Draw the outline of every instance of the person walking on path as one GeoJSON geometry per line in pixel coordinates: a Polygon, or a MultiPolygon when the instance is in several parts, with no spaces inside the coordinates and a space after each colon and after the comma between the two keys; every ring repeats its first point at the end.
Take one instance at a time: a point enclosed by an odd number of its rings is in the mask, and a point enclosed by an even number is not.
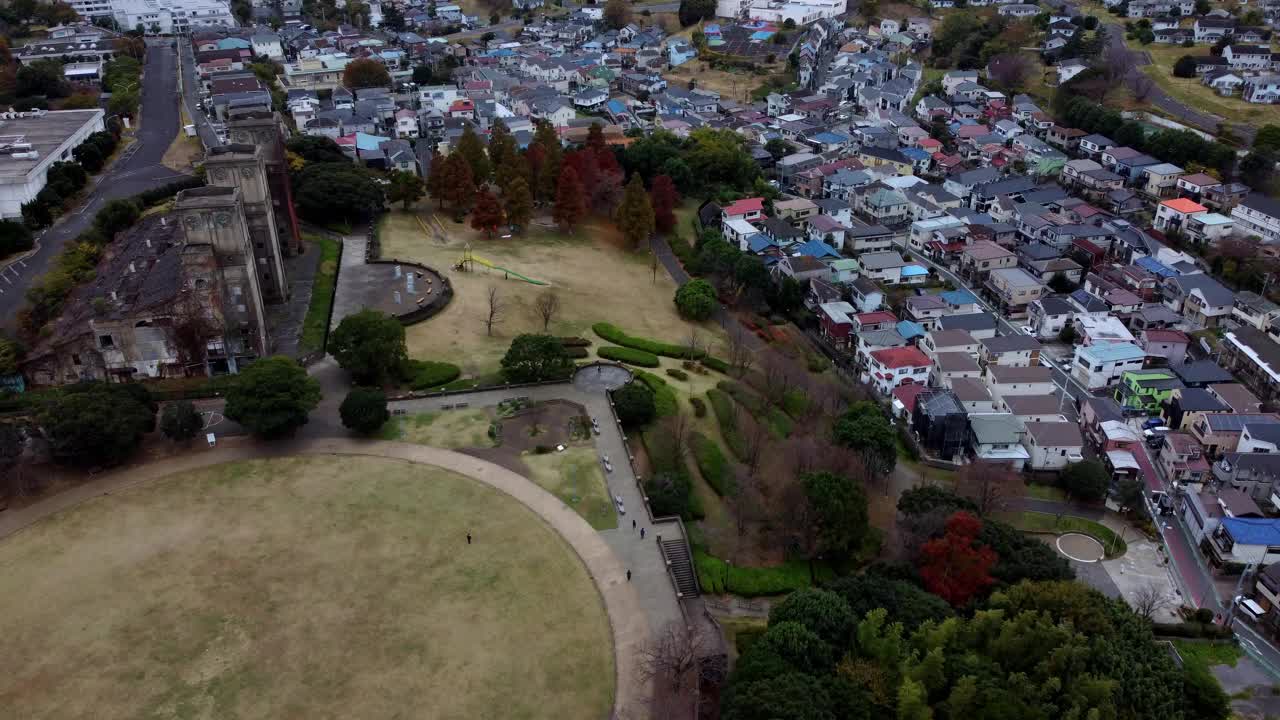
{"type": "Polygon", "coordinates": [[[645,535],[645,530],[644,528],[640,528],[640,536],[642,540],[644,539],[645,535]]]}
{"type": "Polygon", "coordinates": [[[637,522],[634,518],[633,520],[633,530],[635,530],[637,526],[637,522]]]}
{"type": "Polygon", "coordinates": [[[472,536],[470,532],[468,532],[466,536],[467,542],[468,545],[472,544],[472,536]]]}
{"type": "Polygon", "coordinates": [[[632,573],[631,572],[629,568],[626,572],[626,577],[628,582],[630,582],[632,573]]]}

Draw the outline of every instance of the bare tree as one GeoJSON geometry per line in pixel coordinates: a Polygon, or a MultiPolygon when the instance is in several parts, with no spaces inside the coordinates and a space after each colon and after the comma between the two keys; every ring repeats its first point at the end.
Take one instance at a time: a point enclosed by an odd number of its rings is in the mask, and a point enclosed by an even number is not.
{"type": "Polygon", "coordinates": [[[1155,80],[1145,73],[1133,73],[1129,78],[1129,86],[1135,99],[1139,102],[1145,102],[1151,95],[1155,88],[1156,84],[1155,80]]]}
{"type": "Polygon", "coordinates": [[[487,311],[484,321],[486,328],[486,334],[491,336],[494,326],[501,323],[504,317],[505,311],[505,304],[496,286],[491,286],[488,291],[487,298],[487,311]]]}
{"type": "Polygon", "coordinates": [[[1006,508],[1008,497],[1012,494],[1013,484],[1021,480],[1007,465],[991,463],[975,462],[962,469],[956,479],[956,490],[959,494],[972,500],[977,507],[978,514],[983,517],[1006,508]]]}
{"type": "Polygon", "coordinates": [[[185,375],[198,366],[203,370],[207,354],[209,341],[217,337],[221,332],[221,327],[213,319],[204,303],[191,292],[187,291],[180,294],[173,306],[166,333],[166,341],[172,347],[185,375]]]}
{"type": "Polygon", "coordinates": [[[702,348],[700,334],[696,326],[690,326],[689,333],[685,340],[685,346],[688,357],[693,358],[698,355],[702,348]]]}
{"type": "Polygon", "coordinates": [[[701,658],[709,654],[713,646],[700,624],[688,625],[680,621],[673,620],[664,625],[651,639],[641,644],[637,652],[636,672],[642,684],[653,682],[655,699],[662,698],[675,702],[690,697],[698,685],[698,672],[701,658]]]}
{"type": "Polygon", "coordinates": [[[734,322],[728,334],[727,351],[730,370],[741,376],[747,374],[754,362],[754,353],[749,344],[749,333],[740,323],[734,322]]]}
{"type": "Polygon", "coordinates": [[[1135,613],[1147,620],[1151,620],[1159,611],[1168,607],[1171,603],[1169,596],[1163,589],[1153,582],[1149,582],[1142,586],[1133,594],[1132,605],[1135,613]]]}
{"type": "Polygon", "coordinates": [[[542,324],[542,329],[544,333],[548,332],[550,324],[554,321],[561,308],[560,296],[553,290],[547,290],[537,296],[533,304],[533,311],[542,324]]]}
{"type": "Polygon", "coordinates": [[[736,415],[736,425],[745,443],[747,457],[744,460],[750,474],[755,475],[759,470],[765,452],[771,444],[768,427],[764,421],[756,418],[744,408],[739,406],[736,415]]]}
{"type": "Polygon", "coordinates": [[[691,423],[687,415],[681,411],[662,420],[655,430],[655,440],[667,450],[672,461],[678,467],[682,467],[683,463],[689,452],[690,443],[691,423]]]}
{"type": "Polygon", "coordinates": [[[1021,90],[1032,70],[1032,64],[1029,57],[1020,51],[996,56],[988,63],[988,76],[996,83],[1007,90],[1021,90]]]}

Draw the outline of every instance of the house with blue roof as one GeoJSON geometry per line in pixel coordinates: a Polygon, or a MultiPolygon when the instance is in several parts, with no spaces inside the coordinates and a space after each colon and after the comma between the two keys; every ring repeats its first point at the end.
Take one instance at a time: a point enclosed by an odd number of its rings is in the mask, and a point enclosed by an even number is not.
{"type": "Polygon", "coordinates": [[[1158,261],[1151,257],[1147,256],[1139,258],[1134,261],[1135,265],[1156,275],[1162,279],[1178,275],[1177,271],[1158,261]]]}
{"type": "Polygon", "coordinates": [[[844,150],[850,147],[852,143],[852,138],[841,133],[830,131],[823,131],[808,137],[806,141],[814,148],[813,152],[817,153],[821,153],[844,150]]]}
{"type": "Polygon", "coordinates": [[[908,320],[904,320],[897,323],[895,327],[896,332],[909,342],[925,336],[927,332],[924,326],[918,323],[908,320]]]}
{"type": "Polygon", "coordinates": [[[668,64],[672,67],[676,67],[683,64],[696,57],[698,53],[691,43],[681,40],[673,40],[667,46],[667,58],[668,64]]]}
{"type": "Polygon", "coordinates": [[[1223,517],[1209,534],[1210,542],[1201,545],[1208,547],[1210,560],[1217,566],[1229,563],[1264,565],[1280,560],[1280,518],[1267,518],[1223,517]]]}
{"type": "Polygon", "coordinates": [[[252,50],[252,43],[248,40],[237,37],[226,37],[218,40],[217,45],[217,50],[236,50],[247,49],[252,50]]]}
{"type": "Polygon", "coordinates": [[[968,314],[981,312],[976,296],[968,290],[960,289],[940,293],[939,295],[949,306],[953,314],[968,314]]]}
{"type": "Polygon", "coordinates": [[[812,239],[792,248],[792,252],[800,255],[812,257],[820,260],[831,259],[837,259],[841,257],[839,253],[831,246],[820,240],[812,239]]]}
{"type": "Polygon", "coordinates": [[[1071,369],[1072,376],[1082,385],[1090,390],[1106,387],[1118,382],[1125,371],[1134,371],[1142,369],[1146,355],[1145,350],[1135,344],[1127,342],[1116,342],[1076,347],[1071,369]]]}
{"type": "Polygon", "coordinates": [[[928,280],[929,270],[925,266],[917,264],[908,264],[903,266],[900,272],[900,284],[920,284],[924,283],[928,280]]]}
{"type": "Polygon", "coordinates": [[[746,237],[746,244],[747,248],[751,253],[760,254],[772,248],[777,248],[778,246],[774,240],[761,233],[757,233],[746,237]]]}

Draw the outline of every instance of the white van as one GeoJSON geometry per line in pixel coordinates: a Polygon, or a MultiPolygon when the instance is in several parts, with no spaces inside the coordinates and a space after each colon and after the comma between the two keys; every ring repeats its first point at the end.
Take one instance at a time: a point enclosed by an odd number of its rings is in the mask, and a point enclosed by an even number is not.
{"type": "Polygon", "coordinates": [[[1237,596],[1236,601],[1237,605],[1243,613],[1255,621],[1261,620],[1266,614],[1262,607],[1252,599],[1242,596],[1237,596]]]}

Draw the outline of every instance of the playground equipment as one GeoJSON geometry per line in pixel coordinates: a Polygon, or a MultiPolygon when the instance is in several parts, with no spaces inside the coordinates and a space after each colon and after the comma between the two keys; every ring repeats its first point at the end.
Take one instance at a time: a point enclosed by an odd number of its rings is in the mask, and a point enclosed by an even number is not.
{"type": "Polygon", "coordinates": [[[454,270],[471,271],[476,263],[491,269],[502,272],[509,278],[517,279],[534,285],[545,286],[551,283],[530,278],[507,268],[496,265],[491,261],[474,254],[469,243],[465,247],[463,256],[454,266],[454,270]]]}

